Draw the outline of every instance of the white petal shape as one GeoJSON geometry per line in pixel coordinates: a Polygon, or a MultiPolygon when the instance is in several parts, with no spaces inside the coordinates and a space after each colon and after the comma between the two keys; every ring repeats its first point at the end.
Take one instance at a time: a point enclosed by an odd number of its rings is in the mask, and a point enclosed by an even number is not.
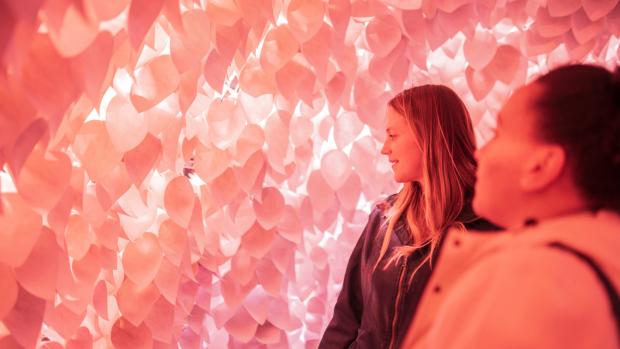
{"type": "MultiPolygon", "coordinates": [[[[97,26],[89,21],[80,11],[79,6],[72,5],[67,7],[62,16],[61,21],[56,22],[56,18],[50,18],[46,21],[50,32],[50,36],[59,53],[65,57],[77,55],[86,49],[95,39],[98,33],[97,26]]],[[[56,13],[50,13],[52,17],[56,13]]]]}
{"type": "Polygon", "coordinates": [[[340,150],[332,150],[324,155],[321,160],[321,173],[328,184],[335,191],[341,188],[343,184],[347,181],[351,173],[351,168],[348,157],[340,150]]]}
{"type": "Polygon", "coordinates": [[[234,144],[243,130],[245,117],[242,108],[232,100],[226,99],[219,101],[215,101],[210,105],[207,119],[209,126],[209,138],[219,149],[226,149],[234,144]]]}
{"type": "Polygon", "coordinates": [[[139,145],[147,134],[147,127],[143,115],[139,114],[133,106],[123,97],[116,95],[110,102],[106,111],[106,128],[111,139],[117,151],[121,152],[125,152],[139,145]]]}
{"type": "Polygon", "coordinates": [[[544,8],[540,8],[537,12],[534,24],[534,27],[541,36],[546,38],[559,36],[567,32],[571,27],[571,16],[559,17],[553,17],[549,15],[548,11],[544,8]]]}
{"type": "Polygon", "coordinates": [[[604,28],[604,20],[591,21],[583,10],[581,10],[574,13],[571,18],[572,32],[575,38],[579,44],[583,44],[598,36],[604,28]]]}
{"type": "Polygon", "coordinates": [[[184,176],[179,176],[169,182],[166,188],[164,199],[164,205],[169,215],[174,222],[183,227],[187,227],[189,223],[194,208],[195,200],[195,195],[192,187],[188,179],[184,176]]]}
{"type": "Polygon", "coordinates": [[[407,10],[416,10],[421,8],[422,6],[422,0],[386,0],[385,2],[390,5],[400,9],[407,10]]]}
{"type": "Polygon", "coordinates": [[[355,114],[350,112],[344,112],[337,117],[334,127],[334,139],[338,147],[342,149],[348,145],[355,140],[355,139],[360,133],[362,131],[363,125],[355,114]]]}
{"type": "Polygon", "coordinates": [[[153,233],[145,233],[142,237],[128,244],[123,254],[122,260],[124,269],[127,276],[138,288],[142,288],[149,284],[154,279],[156,275],[162,260],[162,252],[161,247],[157,238],[153,233]]]}
{"type": "Polygon", "coordinates": [[[495,83],[495,81],[484,73],[484,71],[477,71],[468,66],[465,73],[468,85],[474,97],[478,101],[486,97],[493,87],[495,83]]]}
{"type": "Polygon", "coordinates": [[[320,171],[313,171],[310,175],[307,186],[308,193],[311,201],[313,210],[319,214],[323,212],[329,208],[333,204],[335,197],[332,190],[329,186],[322,175],[320,171]]]}
{"type": "Polygon", "coordinates": [[[260,285],[256,287],[248,294],[244,303],[244,306],[256,323],[260,324],[264,324],[267,318],[269,306],[271,298],[269,296],[260,285]]]}
{"type": "Polygon", "coordinates": [[[588,17],[592,21],[596,21],[600,19],[605,16],[615,8],[619,2],[619,0],[584,0],[582,5],[584,10],[588,17]]]}
{"type": "Polygon", "coordinates": [[[16,194],[3,193],[1,199],[3,214],[0,214],[0,224],[3,228],[0,232],[0,262],[9,266],[16,267],[23,264],[30,253],[36,242],[42,226],[42,218],[31,208],[16,194]]]}
{"type": "Polygon", "coordinates": [[[253,204],[257,220],[262,227],[266,229],[270,229],[278,223],[284,211],[284,199],[281,193],[275,188],[270,187],[263,189],[260,201],[255,200],[253,204]]]}
{"type": "Polygon", "coordinates": [[[341,205],[348,210],[352,210],[356,208],[361,192],[362,184],[360,178],[357,173],[351,173],[348,179],[341,188],[337,191],[336,195],[341,205]]]}
{"type": "Polygon", "coordinates": [[[484,30],[477,30],[473,36],[466,39],[463,48],[464,55],[472,68],[478,70],[483,68],[491,61],[495,54],[497,49],[497,40],[492,32],[484,30]]]}
{"type": "Polygon", "coordinates": [[[311,0],[293,0],[288,4],[286,17],[289,24],[290,29],[292,33],[299,42],[305,42],[316,34],[323,23],[323,19],[325,10],[325,5],[324,3],[311,0]]]}
{"type": "Polygon", "coordinates": [[[254,336],[256,332],[258,325],[250,315],[243,307],[239,307],[235,315],[230,319],[226,323],[225,327],[231,336],[233,336],[243,343],[249,342],[254,336]]]}
{"type": "Polygon", "coordinates": [[[547,0],[547,7],[551,16],[556,17],[561,17],[573,14],[581,7],[581,0],[547,0]]]}
{"type": "Polygon", "coordinates": [[[399,25],[392,16],[381,16],[373,19],[366,28],[364,36],[371,51],[378,56],[385,56],[394,49],[401,39],[401,33],[399,25]]]}
{"type": "Polygon", "coordinates": [[[298,146],[303,144],[311,137],[313,130],[313,124],[308,118],[302,117],[296,117],[291,120],[291,141],[294,146],[298,146]]]}

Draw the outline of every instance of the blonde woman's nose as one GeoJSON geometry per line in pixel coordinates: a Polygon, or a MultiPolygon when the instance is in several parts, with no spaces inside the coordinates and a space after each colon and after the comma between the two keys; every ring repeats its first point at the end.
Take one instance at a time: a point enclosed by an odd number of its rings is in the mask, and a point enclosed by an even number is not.
{"type": "Polygon", "coordinates": [[[381,150],[381,154],[386,155],[388,155],[390,153],[389,149],[387,145],[387,142],[385,142],[382,147],[381,150]]]}

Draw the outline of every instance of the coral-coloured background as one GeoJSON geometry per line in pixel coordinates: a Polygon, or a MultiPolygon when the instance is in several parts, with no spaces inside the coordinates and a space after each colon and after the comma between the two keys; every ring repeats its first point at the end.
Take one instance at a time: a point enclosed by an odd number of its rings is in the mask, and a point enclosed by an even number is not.
{"type": "Polygon", "coordinates": [[[469,106],[480,144],[489,137],[497,111],[510,92],[537,74],[567,61],[594,62],[612,67],[620,62],[620,6],[617,0],[19,0],[0,0],[0,348],[315,348],[329,319],[350,251],[365,224],[370,206],[379,198],[397,190],[387,161],[377,152],[383,139],[383,114],[387,100],[402,89],[424,83],[442,83],[454,88],[469,106]]]}

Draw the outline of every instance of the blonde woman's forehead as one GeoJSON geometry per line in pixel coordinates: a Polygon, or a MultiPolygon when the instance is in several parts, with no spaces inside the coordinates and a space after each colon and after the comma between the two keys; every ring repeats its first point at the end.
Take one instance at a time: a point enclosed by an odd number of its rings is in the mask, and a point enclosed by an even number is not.
{"type": "Polygon", "coordinates": [[[403,115],[399,113],[391,107],[387,107],[386,109],[385,126],[387,131],[392,130],[396,130],[401,129],[408,126],[407,122],[403,116],[403,115]]]}

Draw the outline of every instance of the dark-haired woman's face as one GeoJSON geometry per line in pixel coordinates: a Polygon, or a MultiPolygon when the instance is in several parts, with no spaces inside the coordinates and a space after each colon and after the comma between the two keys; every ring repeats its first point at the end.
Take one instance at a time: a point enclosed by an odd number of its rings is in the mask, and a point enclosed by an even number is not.
{"type": "Polygon", "coordinates": [[[394,173],[394,178],[396,182],[403,183],[422,180],[422,152],[419,144],[417,141],[413,131],[404,116],[397,112],[392,107],[388,107],[386,113],[386,139],[381,151],[382,154],[388,156],[389,160],[392,164],[392,168],[394,173]]]}
{"type": "Polygon", "coordinates": [[[524,178],[527,174],[530,156],[537,150],[540,144],[536,137],[535,126],[536,111],[532,101],[542,92],[539,85],[529,85],[518,90],[511,96],[498,115],[496,132],[493,138],[483,147],[476,154],[478,162],[477,175],[473,205],[476,212],[497,224],[508,227],[518,223],[518,216],[519,208],[524,205],[527,192],[522,186],[524,178]]]}

